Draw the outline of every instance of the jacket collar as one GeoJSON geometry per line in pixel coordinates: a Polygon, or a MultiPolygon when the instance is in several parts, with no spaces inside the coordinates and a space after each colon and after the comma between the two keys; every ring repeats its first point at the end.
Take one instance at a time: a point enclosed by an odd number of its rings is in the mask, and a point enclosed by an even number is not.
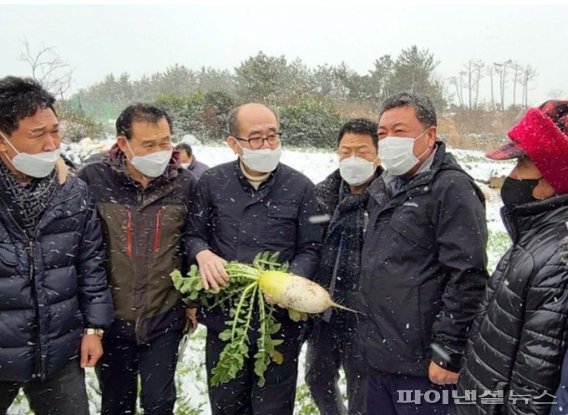
{"type": "MultiPolygon", "coordinates": [[[[316,196],[321,209],[323,213],[332,214],[339,203],[341,198],[340,193],[344,192],[348,193],[350,191],[349,186],[341,177],[339,169],[337,169],[316,186],[316,196]]],[[[375,171],[374,176],[366,191],[366,193],[376,180],[378,178],[383,174],[384,170],[380,165],[375,171]]]]}
{"type": "MultiPolygon", "coordinates": [[[[432,162],[430,169],[424,172],[417,174],[409,179],[407,183],[399,190],[395,192],[389,182],[389,180],[393,180],[393,175],[389,179],[388,171],[385,172],[380,180],[375,180],[368,189],[369,194],[378,204],[382,210],[399,206],[409,199],[430,192],[433,184],[434,179],[438,172],[449,170],[455,170],[467,176],[473,184],[474,181],[460,166],[452,155],[446,151],[446,145],[438,140],[436,153],[432,162]]],[[[485,200],[483,194],[476,185],[474,189],[482,202],[485,200]]]]}
{"type": "Polygon", "coordinates": [[[501,210],[501,215],[505,226],[513,241],[516,241],[520,235],[545,223],[564,222],[568,219],[568,193],[561,195],[556,195],[550,198],[529,203],[515,207],[511,210],[503,206],[501,210]],[[557,215],[558,210],[563,210],[567,213],[563,215],[557,215]]]}
{"type": "MultiPolygon", "coordinates": [[[[142,187],[139,183],[132,179],[126,170],[124,163],[125,163],[126,157],[125,153],[119,148],[118,144],[115,143],[102,161],[108,164],[123,182],[134,186],[137,188],[142,189],[142,187]]],[[[174,180],[179,175],[182,168],[178,161],[179,159],[179,151],[173,151],[172,156],[166,169],[162,175],[150,181],[149,185],[145,190],[164,185],[174,180]]]]}
{"type": "Polygon", "coordinates": [[[395,197],[402,193],[406,194],[410,191],[419,187],[428,188],[432,182],[435,175],[441,170],[449,170],[454,169],[463,171],[459,166],[452,155],[447,152],[444,142],[437,141],[436,144],[436,152],[429,169],[408,179],[408,181],[400,191],[394,194],[392,192],[392,188],[391,184],[397,176],[390,175],[387,169],[382,175],[382,180],[375,180],[371,185],[368,190],[371,196],[378,201],[386,191],[391,197],[395,197]]]}
{"type": "Polygon", "coordinates": [[[263,189],[267,189],[271,188],[275,180],[275,178],[278,174],[281,168],[281,163],[279,163],[274,171],[272,171],[266,180],[260,184],[258,190],[255,190],[246,177],[243,172],[240,165],[240,158],[237,158],[233,163],[233,167],[239,181],[245,191],[260,193],[264,193],[266,191],[263,189]]]}
{"type": "Polygon", "coordinates": [[[69,173],[69,167],[62,158],[59,158],[56,163],[56,168],[57,176],[58,180],[61,185],[64,184],[68,177],[69,173]]]}

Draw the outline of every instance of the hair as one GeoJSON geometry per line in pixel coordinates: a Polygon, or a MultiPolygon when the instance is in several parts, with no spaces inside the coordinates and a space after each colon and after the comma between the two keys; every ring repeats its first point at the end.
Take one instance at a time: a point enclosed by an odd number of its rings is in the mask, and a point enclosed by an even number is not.
{"type": "Polygon", "coordinates": [[[186,143],[180,143],[175,146],[176,151],[177,150],[184,150],[187,154],[188,158],[192,156],[192,148],[190,144],[186,143]]]}
{"type": "Polygon", "coordinates": [[[147,123],[156,124],[162,119],[166,118],[171,132],[173,133],[173,127],[172,122],[168,114],[162,109],[152,104],[138,103],[129,106],[125,109],[122,112],[116,120],[116,130],[117,136],[124,136],[129,140],[131,139],[132,131],[132,123],[135,122],[146,121],[147,123]]]}
{"type": "MultiPolygon", "coordinates": [[[[238,137],[240,134],[240,127],[239,123],[238,116],[240,110],[243,106],[249,104],[244,104],[231,110],[228,117],[227,124],[227,132],[229,136],[238,137]]],[[[279,124],[279,117],[277,113],[271,108],[262,104],[258,104],[264,106],[270,110],[274,115],[279,124]]]]}
{"type": "Polygon", "coordinates": [[[6,133],[10,134],[19,128],[19,121],[25,118],[33,116],[39,109],[51,109],[57,117],[54,105],[56,100],[54,96],[44,89],[40,83],[30,78],[21,78],[12,76],[8,76],[0,79],[0,130],[6,133]]]}
{"type": "Polygon", "coordinates": [[[348,133],[363,135],[367,135],[371,137],[374,147],[378,149],[378,124],[368,119],[364,118],[355,118],[347,121],[341,128],[339,132],[337,145],[339,145],[344,135],[348,133]]]}
{"type": "Polygon", "coordinates": [[[380,111],[380,116],[387,111],[394,108],[407,107],[411,107],[415,109],[417,120],[425,127],[437,126],[436,110],[432,102],[428,96],[421,94],[404,91],[387,98],[382,105],[380,111]]]}

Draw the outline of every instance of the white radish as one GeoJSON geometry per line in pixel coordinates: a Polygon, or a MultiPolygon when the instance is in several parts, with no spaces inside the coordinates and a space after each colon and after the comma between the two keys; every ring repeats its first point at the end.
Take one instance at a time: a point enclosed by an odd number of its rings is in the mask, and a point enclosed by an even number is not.
{"type": "Polygon", "coordinates": [[[309,313],[321,313],[331,307],[334,307],[353,312],[357,312],[334,302],[326,289],[314,282],[303,277],[278,271],[266,271],[261,273],[259,280],[259,286],[262,292],[271,298],[275,303],[280,304],[287,308],[300,312],[309,313]]]}

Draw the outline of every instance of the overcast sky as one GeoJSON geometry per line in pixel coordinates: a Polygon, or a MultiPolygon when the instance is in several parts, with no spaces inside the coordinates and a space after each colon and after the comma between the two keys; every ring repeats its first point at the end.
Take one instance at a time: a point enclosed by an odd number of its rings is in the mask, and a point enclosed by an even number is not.
{"type": "MultiPolygon", "coordinates": [[[[261,50],[270,55],[284,55],[291,60],[299,56],[310,67],[325,63],[336,64],[344,61],[362,75],[371,69],[374,60],[385,54],[396,57],[402,49],[415,44],[432,52],[440,62],[436,73],[443,80],[459,72],[464,62],[470,59],[480,59],[488,63],[501,62],[511,59],[523,65],[529,64],[537,68],[538,75],[529,92],[529,104],[535,105],[559,92],[568,99],[568,5],[514,5],[419,4],[398,6],[386,4],[362,4],[352,1],[327,5],[322,2],[303,5],[296,2],[289,5],[242,3],[238,5],[198,4],[98,6],[92,5],[0,5],[0,75],[29,75],[29,67],[19,60],[23,37],[27,38],[33,49],[42,45],[54,47],[60,56],[75,67],[73,89],[77,90],[103,79],[106,74],[128,72],[135,80],[142,75],[160,71],[176,63],[197,69],[203,66],[232,69],[248,57],[261,50]]],[[[488,80],[484,95],[489,98],[488,80]]]]}

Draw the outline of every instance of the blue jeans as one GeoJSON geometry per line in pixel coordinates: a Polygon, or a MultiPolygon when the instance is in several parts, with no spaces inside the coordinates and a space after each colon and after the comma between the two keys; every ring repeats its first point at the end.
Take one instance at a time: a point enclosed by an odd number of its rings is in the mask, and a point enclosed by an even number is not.
{"type": "Polygon", "coordinates": [[[452,397],[453,385],[437,385],[430,382],[428,378],[403,375],[381,373],[377,371],[370,371],[368,379],[367,404],[367,415],[454,415],[456,411],[452,397]]]}
{"type": "Polygon", "coordinates": [[[176,398],[176,391],[174,378],[179,344],[182,335],[181,331],[171,331],[152,340],[148,343],[139,345],[133,340],[126,340],[108,336],[103,338],[104,354],[97,364],[96,371],[102,393],[102,401],[101,410],[102,414],[113,414],[119,415],[136,413],[136,401],[138,393],[138,374],[141,380],[141,405],[145,415],[161,415],[172,414],[176,398]]]}
{"type": "Polygon", "coordinates": [[[19,391],[22,387],[28,399],[31,409],[38,415],[89,415],[89,409],[85,383],[84,370],[80,368],[79,359],[71,360],[63,369],[44,381],[38,380],[34,380],[22,383],[16,382],[0,382],[0,415],[5,415],[19,391]]]}

